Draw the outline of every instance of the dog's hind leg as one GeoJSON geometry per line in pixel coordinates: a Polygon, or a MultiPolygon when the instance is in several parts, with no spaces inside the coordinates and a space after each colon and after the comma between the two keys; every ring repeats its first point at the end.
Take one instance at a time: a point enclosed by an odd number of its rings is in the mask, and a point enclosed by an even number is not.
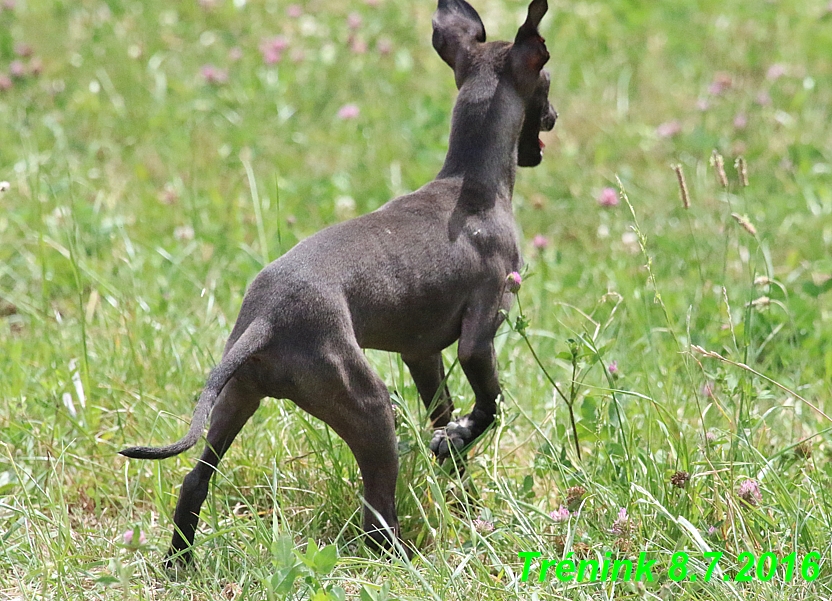
{"type": "Polygon", "coordinates": [[[206,446],[196,466],[184,479],[174,515],[174,532],[167,556],[167,563],[188,564],[192,558],[191,548],[199,518],[200,509],[207,495],[210,481],[220,460],[226,452],[241,429],[258,408],[263,395],[249,383],[244,381],[243,372],[232,378],[223,389],[211,412],[206,446]]]}
{"type": "Polygon", "coordinates": [[[398,453],[393,411],[389,393],[385,384],[374,372],[357,344],[348,344],[306,363],[314,366],[304,378],[296,383],[298,390],[292,398],[298,406],[327,423],[347,444],[355,457],[363,480],[364,494],[363,529],[369,537],[368,543],[373,547],[390,548],[393,539],[398,537],[399,529],[395,501],[396,482],[398,473],[398,453]]]}
{"type": "Polygon", "coordinates": [[[436,428],[444,427],[450,420],[454,407],[445,381],[445,373],[441,352],[424,357],[401,356],[407,366],[425,406],[430,413],[431,425],[436,428]]]}

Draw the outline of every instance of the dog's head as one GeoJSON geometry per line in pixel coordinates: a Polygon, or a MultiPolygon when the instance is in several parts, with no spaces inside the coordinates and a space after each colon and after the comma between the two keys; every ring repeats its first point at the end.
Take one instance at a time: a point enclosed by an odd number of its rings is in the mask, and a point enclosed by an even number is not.
{"type": "MultiPolygon", "coordinates": [[[[540,131],[551,131],[558,115],[548,100],[550,75],[542,69],[550,57],[538,27],[548,8],[546,0],[531,0],[526,21],[519,28],[513,43],[501,42],[486,43],[486,33],[480,17],[473,7],[464,0],[439,0],[437,10],[433,18],[433,45],[440,57],[453,69],[457,86],[461,93],[467,92],[466,99],[478,102],[502,102],[501,108],[510,114],[512,110],[506,109],[506,102],[521,108],[517,154],[517,165],[525,167],[538,165],[542,158],[543,144],[539,137],[540,131]]],[[[489,106],[486,110],[492,111],[494,107],[489,106]]]]}
{"type": "Polygon", "coordinates": [[[518,165],[522,167],[534,167],[541,163],[544,145],[539,136],[541,131],[550,131],[554,128],[557,118],[557,113],[548,100],[548,95],[550,84],[550,74],[546,71],[541,69],[538,81],[531,99],[527,102],[523,125],[518,144],[518,165]]]}

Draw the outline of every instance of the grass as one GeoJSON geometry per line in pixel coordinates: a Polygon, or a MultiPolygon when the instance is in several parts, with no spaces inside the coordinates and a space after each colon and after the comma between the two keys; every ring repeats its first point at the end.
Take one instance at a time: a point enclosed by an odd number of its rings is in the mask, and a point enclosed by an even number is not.
{"type": "MultiPolygon", "coordinates": [[[[452,74],[430,48],[431,3],[311,1],[290,17],[285,2],[20,1],[0,11],[0,73],[24,70],[0,91],[0,177],[11,184],[0,204],[0,599],[339,599],[826,599],[831,595],[832,415],[832,115],[832,15],[824,2],[552,2],[543,29],[551,54],[552,99],[561,116],[540,167],[519,173],[514,209],[525,241],[527,267],[517,306],[497,340],[505,398],[499,424],[476,448],[465,482],[435,464],[424,446],[430,434],[415,389],[398,357],[368,351],[398,407],[401,465],[398,500],[404,537],[419,550],[412,564],[375,558],[359,541],[360,481],[351,453],[327,428],[284,401],[267,401],[225,459],[203,512],[196,550],[200,571],[172,579],[159,568],[179,483],[194,461],[193,452],[161,463],[126,461],[115,453],[128,444],[170,442],[181,435],[205,376],[217,360],[247,285],[262,266],[311,233],[429,181],[442,164],[454,91],[452,74]],[[547,558],[649,555],[657,561],[655,583],[542,583],[522,580],[521,551],[541,551],[547,558]],[[723,553],[718,568],[735,577],[744,556],[820,554],[817,579],[787,578],[781,566],[770,581],[704,583],[707,549],[723,553]],[[697,581],[674,582],[667,574],[677,552],[688,552],[697,581]],[[280,35],[288,43],[278,62],[267,65],[260,48],[280,35]],[[690,208],[683,208],[674,166],[685,174],[690,208]],[[617,190],[618,206],[601,206],[596,200],[608,186],[617,190]],[[748,187],[733,166],[740,156],[747,165],[748,187]],[[339,119],[339,108],[354,103],[358,117],[339,119]],[[548,515],[564,505],[571,516],[559,522],[548,515]],[[726,180],[720,179],[714,153],[723,158],[726,180]]],[[[526,7],[520,2],[475,2],[492,39],[511,39],[526,7]]],[[[450,390],[462,411],[473,399],[449,348],[450,390]]]]}

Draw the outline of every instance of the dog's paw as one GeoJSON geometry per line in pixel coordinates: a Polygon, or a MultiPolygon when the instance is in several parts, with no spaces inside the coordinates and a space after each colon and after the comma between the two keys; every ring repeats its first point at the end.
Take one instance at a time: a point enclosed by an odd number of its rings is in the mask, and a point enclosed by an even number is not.
{"type": "Polygon", "coordinates": [[[434,435],[430,443],[429,448],[441,463],[450,456],[452,452],[458,453],[473,441],[474,437],[473,433],[467,421],[463,419],[458,422],[449,422],[444,428],[435,430],[434,435]]]}
{"type": "Polygon", "coordinates": [[[187,576],[196,570],[195,562],[191,551],[178,551],[173,549],[169,549],[164,558],[162,564],[163,569],[169,577],[176,580],[187,576]]]}

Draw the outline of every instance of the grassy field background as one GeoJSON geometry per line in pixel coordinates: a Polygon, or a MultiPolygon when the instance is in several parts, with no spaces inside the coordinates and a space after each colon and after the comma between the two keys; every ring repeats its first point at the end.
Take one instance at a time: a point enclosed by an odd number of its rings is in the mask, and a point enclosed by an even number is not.
{"type": "MultiPolygon", "coordinates": [[[[398,495],[403,535],[419,552],[411,563],[376,558],[359,540],[359,477],[350,452],[327,428],[284,401],[267,401],[228,454],[203,510],[195,573],[173,579],[160,568],[177,491],[197,452],[158,463],[129,461],[115,454],[128,444],[171,442],[182,434],[206,374],[217,361],[247,285],[263,265],[324,226],[369,210],[430,180],[442,165],[454,92],[452,73],[430,48],[432,2],[311,0],[294,5],[281,1],[4,0],[0,9],[0,179],[9,185],[0,195],[0,599],[828,599],[832,592],[832,421],[832,6],[825,1],[553,2],[541,29],[551,53],[552,101],[561,114],[540,167],[519,172],[514,204],[528,262],[519,301],[497,341],[505,397],[499,425],[476,447],[465,482],[436,465],[424,447],[430,435],[414,385],[398,357],[368,351],[397,403],[402,467],[398,495]],[[547,557],[634,557],[643,551],[658,560],[655,582],[571,583],[521,581],[520,551],[540,551],[547,557]],[[819,569],[787,579],[784,567],[734,583],[744,553],[819,555],[819,569]],[[667,576],[675,552],[688,552],[690,573],[679,583],[667,576]],[[708,549],[724,553],[711,583],[704,583],[708,549]],[[689,209],[683,207],[674,166],[685,173],[689,209]],[[569,423],[572,404],[581,458],[569,423]],[[735,161],[746,164],[747,187],[735,161]]],[[[527,5],[513,0],[476,0],[491,39],[512,39],[527,5]]],[[[473,397],[449,348],[450,387],[458,407],[468,410],[473,397]]]]}

